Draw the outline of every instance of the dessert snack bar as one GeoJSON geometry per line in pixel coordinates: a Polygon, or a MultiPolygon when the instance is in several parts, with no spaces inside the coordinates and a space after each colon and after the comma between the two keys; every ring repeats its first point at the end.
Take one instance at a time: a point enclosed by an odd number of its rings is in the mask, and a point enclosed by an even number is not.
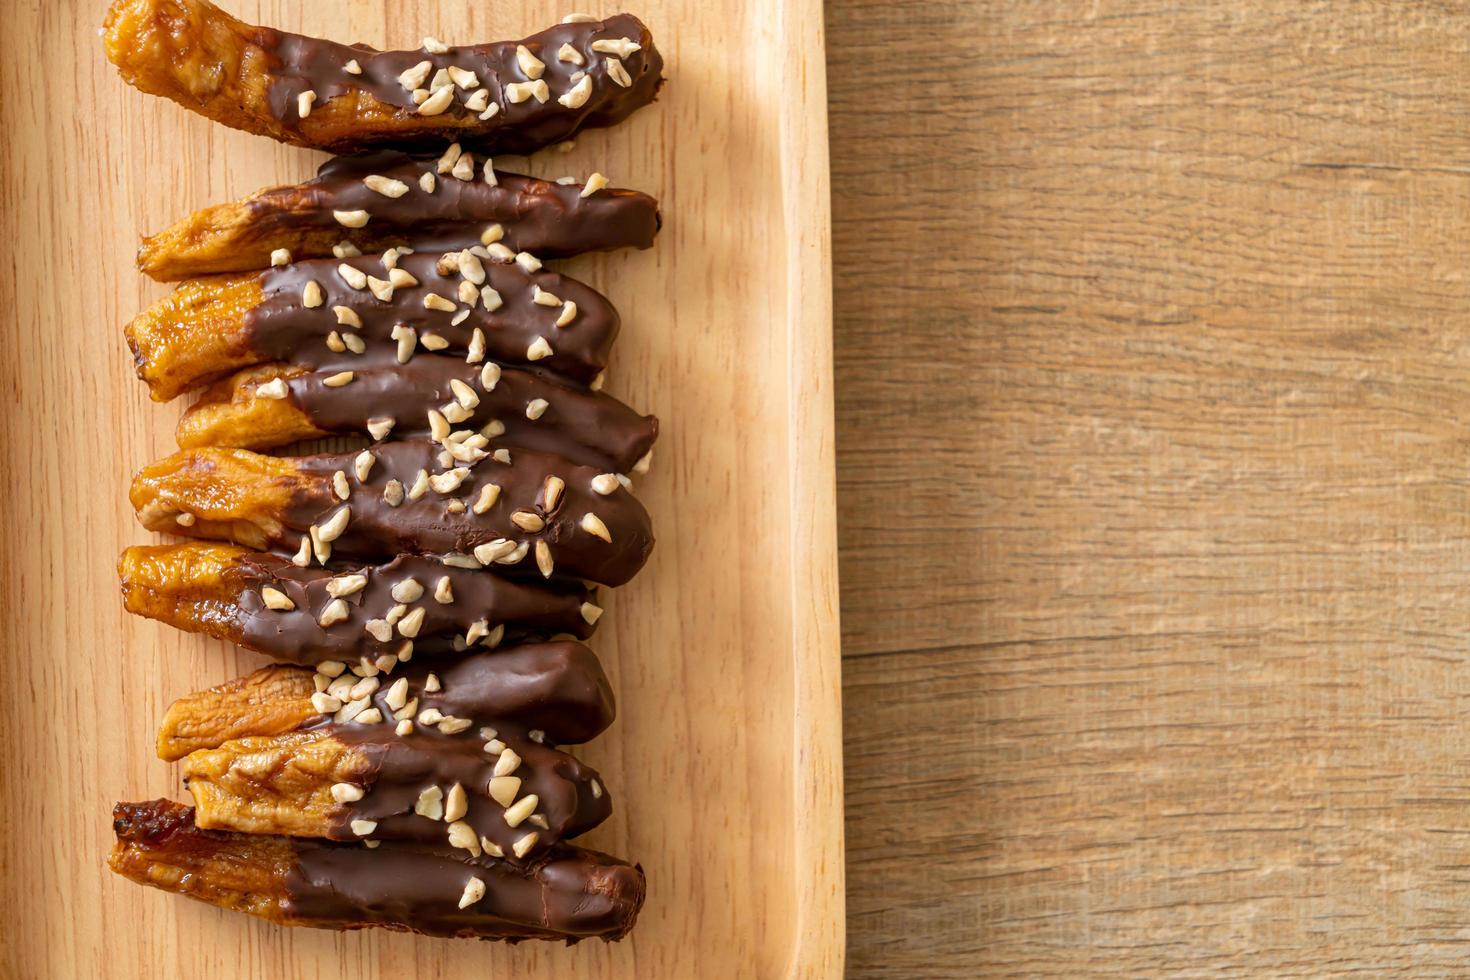
{"type": "Polygon", "coordinates": [[[189,543],[129,547],[118,564],[126,610],[190,632],[204,633],[285,662],[304,663],[396,657],[409,640],[409,649],[421,654],[445,655],[501,646],[506,640],[567,634],[586,639],[602,612],[594,591],[577,582],[541,587],[458,565],[446,565],[441,556],[400,555],[387,563],[374,565],[300,566],[283,556],[227,544],[189,543]]]}
{"type": "Polygon", "coordinates": [[[392,418],[394,438],[431,434],[430,412],[462,417],[458,425],[493,434],[494,445],[543,451],[573,462],[617,473],[630,473],[652,449],[659,429],[655,417],[642,415],[610,396],[528,369],[496,366],[494,384],[484,384],[486,367],[456,358],[422,356],[401,365],[354,368],[351,383],[337,383],[331,367],[317,371],[281,362],[246,369],[209,387],[181,418],[176,435],[181,448],[222,447],[265,449],[332,434],[369,435],[371,426],[392,418]],[[458,403],[458,395],[467,390],[474,393],[468,410],[458,403]]]}
{"type": "Polygon", "coordinates": [[[238,543],[262,550],[282,547],[302,564],[340,559],[375,559],[397,554],[442,555],[448,563],[547,580],[559,575],[614,586],[628,582],[644,564],[654,543],[648,512],[615,476],[536,451],[499,449],[487,456],[473,438],[455,443],[445,436],[446,450],[427,440],[381,443],[359,452],[287,458],[265,456],[243,450],[203,449],[180,452],[146,467],[134,479],[130,497],[141,523],[150,529],[238,543]]]}
{"type": "Polygon", "coordinates": [[[525,154],[568,139],[584,128],[612,126],[654,99],[662,82],[662,60],[646,27],[634,16],[622,13],[603,20],[581,16],[521,40],[452,47],[427,37],[421,50],[382,52],[245,24],[204,0],[115,0],[103,25],[106,54],[127,82],[142,91],[167,98],[227,126],[309,148],[345,153],[388,144],[408,146],[464,140],[485,152],[525,154]]]}
{"type": "Polygon", "coordinates": [[[632,928],[643,900],[646,885],[641,869],[597,852],[563,845],[520,865],[485,855],[475,858],[444,845],[386,842],[370,852],[357,845],[288,837],[206,831],[195,826],[193,808],[164,800],[117,804],[112,823],[117,840],[109,863],[113,871],[131,880],[285,925],[351,929],[376,926],[437,936],[491,939],[620,939],[632,928]]]}
{"type": "Polygon", "coordinates": [[[426,352],[447,352],[486,371],[489,363],[532,365],[581,383],[593,382],[604,369],[621,321],[608,300],[584,284],[542,268],[539,258],[497,250],[494,243],[458,253],[404,253],[400,250],[342,260],[309,260],[257,274],[190,279],[131,321],[125,332],[139,373],[156,400],[165,400],[246,366],[285,359],[300,366],[339,373],[407,363],[426,352]]]}
{"type": "Polygon", "coordinates": [[[592,183],[548,181],[492,169],[486,177],[486,161],[457,147],[437,157],[415,157],[394,150],[328,161],[311,181],[263,190],[242,200],[208,207],[143,241],[138,257],[139,268],[151,277],[165,281],[269,268],[275,260],[342,257],[345,252],[377,253],[412,239],[425,251],[459,251],[484,242],[487,232],[511,250],[549,259],[609,249],[650,247],[661,223],[657,203],[648,195],[632,190],[599,187],[600,175],[592,183]]]}

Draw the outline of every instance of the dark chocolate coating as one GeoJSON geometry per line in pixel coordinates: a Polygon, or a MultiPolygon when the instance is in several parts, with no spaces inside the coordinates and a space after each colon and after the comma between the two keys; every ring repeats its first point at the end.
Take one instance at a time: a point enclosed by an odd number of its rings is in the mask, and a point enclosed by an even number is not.
{"type": "Polygon", "coordinates": [[[658,433],[658,419],[640,415],[618,399],[529,370],[505,367],[495,388],[487,393],[480,384],[481,366],[450,356],[419,354],[405,364],[362,365],[367,358],[341,353],[315,372],[287,379],[288,397],[322,430],[338,433],[362,433],[369,418],[386,416],[397,420],[392,432],[396,438],[428,433],[427,412],[455,400],[448,381],[454,377],[475,388],[481,399],[469,419],[458,426],[479,429],[494,418],[505,426],[505,433],[491,440],[492,445],[536,450],[615,473],[626,473],[652,449],[658,433]],[[323,383],[333,372],[350,369],[356,374],[352,383],[334,388],[323,383]],[[550,406],[534,421],[526,416],[527,405],[538,398],[550,406]]]}
{"type": "Polygon", "coordinates": [[[649,248],[660,226],[659,204],[650,196],[633,190],[607,188],[583,199],[581,183],[568,185],[498,170],[496,185],[484,183],[477,165],[475,180],[465,181],[437,173],[437,157],[414,157],[392,150],[359,156],[334,158],[321,166],[315,179],[296,185],[273,188],[256,195],[247,205],[267,238],[272,229],[329,229],[368,252],[405,242],[426,251],[457,251],[480,243],[483,230],[494,222],[503,225],[503,244],[515,251],[526,251],[540,258],[557,258],[624,247],[649,248]],[[408,194],[391,199],[368,188],[362,180],[372,174],[398,180],[409,186],[408,194]],[[367,210],[373,217],[363,229],[346,229],[334,219],[333,211],[367,210]],[[424,173],[436,174],[435,191],[426,194],[419,181],[424,173]]]}
{"type": "MultiPolygon", "coordinates": [[[[347,45],[260,27],[252,38],[266,52],[271,78],[267,93],[271,113],[288,131],[299,132],[298,94],[314,90],[318,107],[348,93],[364,92],[385,105],[399,106],[405,115],[418,113],[411,92],[398,81],[404,71],[425,60],[431,62],[430,79],[439,69],[455,66],[474,72],[500,108],[497,114],[456,133],[459,139],[489,153],[526,154],[569,138],[582,129],[611,126],[654,100],[662,81],[662,60],[643,24],[631,14],[618,14],[599,22],[560,24],[521,40],[453,47],[439,55],[424,50],[379,52],[365,45],[347,45]],[[547,82],[551,97],[543,104],[532,98],[513,104],[504,96],[503,85],[530,80],[517,63],[516,45],[523,44],[546,65],[541,78],[547,82]],[[608,78],[607,54],[591,51],[593,41],[625,38],[641,43],[642,48],[621,60],[632,84],[627,88],[608,78]],[[582,107],[570,110],[556,100],[574,86],[570,76],[584,70],[592,80],[592,94],[582,107]],[[558,60],[557,51],[567,42],[582,54],[582,66],[558,60]],[[347,74],[343,67],[354,58],[361,65],[361,75],[347,74]]],[[[330,141],[298,140],[338,152],[406,141],[405,133],[364,130],[330,141]]],[[[457,90],[444,121],[476,115],[462,105],[474,93],[457,90]]],[[[427,138],[407,137],[408,142],[425,142],[427,138]]]]}
{"type": "Polygon", "coordinates": [[[458,273],[441,274],[435,269],[442,253],[425,252],[402,256],[397,265],[417,278],[419,285],[397,289],[389,303],[377,299],[369,289],[352,289],[337,270],[343,263],[384,281],[390,275],[380,256],[308,260],[260,274],[264,300],[244,316],[250,350],[312,368],[325,364],[345,363],[348,367],[397,366],[397,343],[390,337],[394,326],[401,323],[415,329],[421,339],[414,356],[425,355],[422,339],[427,332],[448,340],[449,350],[465,351],[476,328],[483,330],[487,358],[514,364],[530,364],[580,382],[589,382],[606,367],[608,355],[621,323],[609,300],[584,284],[546,270],[528,274],[517,264],[484,260],[487,284],[498,290],[504,305],[489,313],[479,301],[469,304],[458,301],[459,284],[464,281],[458,273]],[[561,309],[533,303],[533,286],[577,304],[577,317],[565,327],[554,326],[561,309]],[[332,332],[359,334],[368,348],[363,355],[336,355],[325,346],[325,338],[332,332]],[[454,303],[457,310],[470,309],[470,315],[457,325],[451,324],[456,313],[425,308],[422,301],[432,292],[454,303]],[[326,302],[310,310],[303,305],[303,290],[313,279],[322,288],[326,302]],[[333,307],[349,306],[364,324],[359,330],[339,325],[333,307]],[[528,360],[528,349],[537,338],[545,338],[554,353],[535,362],[528,360]]]}
{"type": "Polygon", "coordinates": [[[296,860],[286,876],[287,912],[307,924],[344,928],[380,924],[443,937],[580,939],[594,937],[616,941],[632,928],[646,891],[643,870],[597,852],[567,847],[558,848],[525,867],[494,859],[474,859],[445,847],[387,843],[372,851],[354,845],[295,841],[296,860]],[[466,884],[472,875],[486,883],[485,897],[464,910],[456,907],[466,884]]]}
{"type": "Polygon", "coordinates": [[[511,636],[571,634],[584,639],[594,631],[579,611],[583,602],[595,601],[595,593],[574,583],[561,583],[555,588],[518,583],[485,571],[445,566],[438,558],[403,555],[384,565],[326,569],[316,566],[301,569],[279,555],[254,552],[241,560],[244,586],[237,603],[241,645],[285,662],[310,664],[332,659],[355,663],[364,654],[371,659],[396,650],[404,640],[395,634],[386,644],[365,631],[367,621],[384,618],[398,602],[390,595],[394,586],[410,577],[418,581],[425,593],[408,607],[425,609],[424,623],[412,643],[415,656],[454,652],[454,636],[463,636],[474,622],[485,619],[491,628],[504,624],[511,636]],[[353,573],[366,575],[368,584],[360,591],[344,598],[350,618],[327,627],[319,626],[320,615],[333,600],[326,587],[333,578],[353,573]],[[285,611],[268,609],[259,595],[261,586],[272,586],[288,595],[296,609],[285,611]],[[440,578],[450,578],[454,602],[442,605],[432,595],[440,578]]]}
{"type": "MultiPolygon", "coordinates": [[[[500,539],[532,544],[519,564],[494,566],[508,573],[543,580],[534,559],[534,541],[546,540],[555,563],[555,574],[614,586],[626,583],[640,570],[654,545],[649,515],[633,495],[621,486],[605,497],[592,490],[590,481],[601,473],[597,468],[575,465],[559,457],[527,450],[511,450],[510,465],[488,458],[472,466],[459,489],[447,497],[430,490],[418,499],[391,508],[380,493],[391,478],[410,488],[421,468],[432,476],[443,471],[438,462],[439,447],[426,439],[378,444],[370,450],[378,457],[365,485],[356,485],[345,505],[331,491],[331,474],[342,469],[351,473],[354,453],[299,457],[294,464],[303,472],[321,478],[296,492],[281,518],[286,526],[301,533],[328,520],[341,506],[349,506],[351,515],[346,531],[332,545],[334,558],[374,558],[402,553],[423,554],[471,553],[476,546],[500,539]],[[566,486],[556,509],[548,515],[541,507],[545,480],[550,474],[560,477],[566,486]],[[471,507],[483,485],[493,483],[502,487],[496,503],[484,515],[475,515],[471,507]],[[538,532],[526,532],[510,520],[515,511],[531,511],[544,519],[546,525],[538,532]],[[607,543],[578,526],[586,513],[598,515],[613,539],[607,543]],[[464,514],[449,513],[446,503],[454,497],[467,502],[464,514]]],[[[294,549],[297,537],[280,542],[294,549]]]]}
{"type": "Polygon", "coordinates": [[[113,866],[135,880],[227,905],[248,898],[255,913],[292,925],[347,929],[377,926],[438,936],[491,939],[619,939],[634,925],[646,891],[642,870],[600,853],[562,844],[523,865],[485,857],[476,859],[446,846],[387,841],[372,850],[352,844],[202,830],[194,824],[194,809],[169,800],[115,804],[112,823],[117,840],[113,866]],[[233,882],[212,880],[212,866],[247,868],[246,878],[269,888],[252,895],[235,894],[233,882]],[[485,883],[485,897],[464,909],[457,906],[471,876],[485,883]],[[140,872],[156,865],[182,872],[170,886],[140,872]],[[124,851],[134,859],[119,862],[124,851]]]}
{"type": "MultiPolygon", "coordinates": [[[[367,754],[370,767],[360,780],[366,794],[361,800],[340,807],[326,835],[333,840],[357,840],[350,823],[361,818],[377,822],[372,839],[405,839],[429,843],[447,841],[447,822],[416,814],[414,807],[423,791],[437,785],[445,793],[458,782],[469,800],[464,822],[502,848],[507,860],[520,861],[513,857],[512,845],[530,831],[538,835],[531,855],[594,828],[611,814],[611,797],[597,773],[565,752],[529,739],[524,730],[498,718],[476,718],[473,728],[449,737],[421,724],[408,736],[395,735],[393,720],[365,725],[349,723],[324,726],[334,738],[367,754]],[[497,737],[524,760],[513,774],[522,780],[517,799],[533,793],[539,798],[534,812],[544,815],[550,828],[540,828],[527,821],[512,829],[504,818],[505,808],[486,794],[498,757],[484,751],[485,740],[477,734],[480,726],[495,728],[497,737]]],[[[411,687],[410,698],[420,693],[411,687]]]]}

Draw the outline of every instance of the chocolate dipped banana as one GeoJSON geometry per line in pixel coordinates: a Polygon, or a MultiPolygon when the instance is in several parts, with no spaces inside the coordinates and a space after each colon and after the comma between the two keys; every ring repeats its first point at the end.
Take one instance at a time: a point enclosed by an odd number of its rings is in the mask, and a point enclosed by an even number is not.
{"type": "Polygon", "coordinates": [[[410,253],[394,248],[379,256],[309,260],[255,274],[189,280],[132,320],[125,331],[138,373],[161,402],[244,367],[281,360],[326,374],[331,385],[351,385],[357,371],[406,364],[426,352],[445,352],[489,372],[491,362],[533,366],[583,384],[597,381],[621,323],[607,299],[582,283],[547,270],[529,253],[513,253],[496,242],[452,253],[410,253]]]}
{"type": "Polygon", "coordinates": [[[112,812],[116,843],[108,864],[114,872],[133,881],[285,925],[341,929],[381,927],[436,936],[510,940],[533,939],[576,941],[586,938],[621,939],[635,923],[646,890],[642,870],[601,853],[563,845],[520,865],[483,854],[477,858],[445,845],[385,842],[376,848],[308,839],[208,831],[196,827],[193,809],[164,799],[142,803],[119,803],[112,812]]]}
{"type": "Polygon", "coordinates": [[[188,543],[126,548],[118,565],[125,609],[189,632],[204,633],[285,662],[311,664],[330,660],[397,662],[415,653],[433,655],[499,646],[506,639],[569,634],[582,638],[589,636],[602,612],[593,591],[574,581],[536,587],[479,570],[445,564],[439,556],[402,555],[381,565],[300,566],[283,556],[226,544],[188,543]]]}
{"type": "Polygon", "coordinates": [[[530,370],[497,366],[498,375],[487,385],[485,367],[445,356],[416,356],[406,364],[355,369],[350,385],[328,384],[335,374],[330,369],[315,371],[282,363],[253,366],[211,386],[180,420],[175,437],[182,448],[215,447],[266,449],[333,434],[368,435],[374,422],[392,418],[394,438],[430,434],[430,411],[462,418],[457,423],[486,433],[494,445],[548,452],[574,462],[617,473],[629,473],[652,449],[658,433],[658,419],[641,415],[613,397],[530,370]],[[475,394],[466,410],[457,402],[465,390],[475,394]]]}
{"type": "Polygon", "coordinates": [[[530,450],[497,449],[487,454],[487,439],[471,430],[450,431],[445,423],[436,443],[428,440],[381,443],[356,453],[277,458],[242,450],[202,449],[181,452],[144,468],[135,478],[129,495],[142,524],[149,529],[235,542],[260,550],[283,549],[304,567],[314,559],[323,566],[333,559],[388,559],[401,553],[442,556],[441,562],[468,568],[490,567],[509,574],[542,579],[567,577],[616,586],[629,581],[643,565],[654,544],[649,516],[618,476],[530,450]]]}
{"type": "Polygon", "coordinates": [[[311,181],[263,190],[242,200],[208,207],[143,241],[138,254],[138,267],[154,279],[169,281],[222,273],[255,271],[286,262],[376,252],[411,241],[423,251],[458,251],[491,241],[547,259],[625,247],[650,248],[660,225],[658,202],[644,193],[606,186],[600,173],[585,182],[555,182],[495,170],[493,163],[454,145],[438,157],[417,157],[389,151],[327,161],[311,181]]]}
{"type": "Polygon", "coordinates": [[[378,51],[364,45],[346,45],[243,23],[205,0],[114,0],[103,25],[106,55],[127,82],[145,93],[162,96],[225,125],[295,145],[341,153],[388,144],[410,145],[463,140],[487,152],[525,154],[567,139],[583,129],[613,125],[654,99],[662,82],[662,60],[646,27],[634,16],[620,13],[602,21],[583,14],[522,40],[454,47],[428,37],[418,51],[378,51]]]}
{"type": "Polygon", "coordinates": [[[479,651],[454,659],[422,659],[381,669],[372,662],[324,662],[314,669],[275,664],[226,683],[180,698],[167,711],[158,734],[157,753],[165,761],[177,761],[200,749],[215,749],[235,739],[289,734],[318,725],[354,701],[326,693],[345,676],[349,689],[365,677],[380,677],[380,685],[360,696],[373,698],[351,710],[360,712],[374,706],[388,717],[406,707],[412,690],[415,712],[437,710],[436,726],[452,718],[496,718],[523,731],[539,731],[557,744],[580,744],[603,732],[613,722],[615,707],[611,689],[596,656],[585,645],[571,641],[552,641],[479,651]],[[404,702],[397,709],[387,698],[399,681],[404,681],[404,702]]]}

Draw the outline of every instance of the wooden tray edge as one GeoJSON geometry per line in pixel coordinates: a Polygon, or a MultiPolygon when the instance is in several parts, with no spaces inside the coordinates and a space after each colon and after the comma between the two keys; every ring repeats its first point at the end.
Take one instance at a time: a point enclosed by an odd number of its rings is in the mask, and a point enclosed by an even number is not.
{"type": "Polygon", "coordinates": [[[786,79],[791,83],[779,120],[787,268],[785,305],[789,326],[788,443],[791,460],[791,526],[796,536],[791,572],[792,648],[797,660],[794,676],[794,797],[800,817],[794,829],[794,868],[797,920],[788,977],[841,977],[845,958],[845,890],[839,604],[837,551],[829,163],[823,6],[819,0],[781,0],[777,5],[786,79]]]}

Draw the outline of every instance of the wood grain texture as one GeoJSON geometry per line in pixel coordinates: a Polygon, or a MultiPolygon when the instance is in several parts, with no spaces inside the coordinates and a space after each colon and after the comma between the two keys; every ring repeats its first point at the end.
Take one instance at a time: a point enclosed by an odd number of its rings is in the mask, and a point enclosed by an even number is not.
{"type": "MultiPolygon", "coordinates": [[[[176,770],[152,756],[155,727],[171,699],[254,668],[262,658],[123,615],[113,565],[122,546],[151,539],[134,521],[123,492],[133,470],[167,451],[180,406],[155,406],[133,375],[121,324],[163,290],[132,270],[137,238],[200,206],[308,175],[322,157],[221,128],[127,88],[104,62],[98,36],[103,0],[7,3],[0,41],[0,221],[12,246],[0,284],[0,337],[5,349],[0,557],[8,582],[0,592],[0,712],[0,978],[292,977],[825,977],[841,973],[843,913],[828,242],[822,20],[814,3],[646,1],[638,6],[668,60],[672,81],[659,103],[617,129],[585,135],[571,154],[497,159],[499,167],[552,177],[596,171],[660,197],[667,222],[654,251],[573,260],[568,270],[609,292],[625,320],[608,389],[665,422],[652,473],[638,483],[661,540],[642,576],[612,596],[595,644],[617,691],[621,715],[610,732],[578,753],[607,774],[616,815],[585,842],[644,863],[651,893],[634,937],[618,945],[510,947],[389,935],[287,930],[142,888],[105,873],[112,801],[183,795],[176,770]]],[[[578,8],[611,13],[616,6],[475,1],[229,0],[231,11],[266,24],[409,48],[427,33],[455,42],[520,36],[578,8]]]]}
{"type": "Polygon", "coordinates": [[[864,977],[1085,976],[1463,976],[1470,972],[1470,657],[1470,540],[1464,419],[1470,412],[1470,4],[1444,2],[1229,0],[1184,3],[830,0],[827,12],[832,135],[851,975],[864,977]]]}

